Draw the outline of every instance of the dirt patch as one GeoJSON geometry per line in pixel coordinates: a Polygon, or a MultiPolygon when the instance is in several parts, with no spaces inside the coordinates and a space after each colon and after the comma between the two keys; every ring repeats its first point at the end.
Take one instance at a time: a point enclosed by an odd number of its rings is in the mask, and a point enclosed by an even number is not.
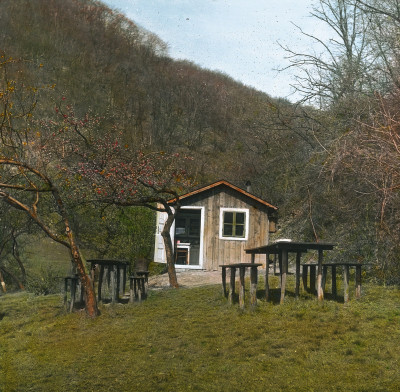
{"type": "MultiPolygon", "coordinates": [[[[177,276],[178,284],[182,287],[192,287],[208,285],[221,284],[221,271],[203,271],[193,270],[191,271],[185,271],[177,272],[177,276]]],[[[166,274],[158,275],[149,277],[149,289],[160,289],[169,287],[169,280],[167,272],[166,274]]]]}

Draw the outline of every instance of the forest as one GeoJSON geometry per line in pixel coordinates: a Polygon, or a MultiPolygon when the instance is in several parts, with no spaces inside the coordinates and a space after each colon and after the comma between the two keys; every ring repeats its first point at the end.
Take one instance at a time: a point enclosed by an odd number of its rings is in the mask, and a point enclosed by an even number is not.
{"type": "Polygon", "coordinates": [[[251,89],[222,74],[203,69],[189,62],[172,60],[168,55],[167,44],[151,33],[143,30],[117,10],[112,10],[97,0],[0,0],[0,177],[0,278],[3,288],[22,288],[33,284],[24,264],[25,253],[43,233],[69,249],[72,258],[81,259],[81,248],[88,254],[103,257],[112,256],[133,261],[138,257],[151,257],[154,238],[154,204],[191,189],[222,179],[243,188],[250,180],[253,193],[279,207],[279,226],[275,236],[307,241],[327,241],[339,244],[333,258],[370,265],[371,279],[381,284],[398,284],[400,280],[399,204],[400,174],[400,53],[399,49],[400,5],[397,0],[318,0],[311,15],[328,25],[335,38],[325,43],[318,37],[307,36],[321,48],[320,52],[299,53],[293,48],[285,48],[297,75],[294,85],[302,99],[295,103],[251,89]]]}

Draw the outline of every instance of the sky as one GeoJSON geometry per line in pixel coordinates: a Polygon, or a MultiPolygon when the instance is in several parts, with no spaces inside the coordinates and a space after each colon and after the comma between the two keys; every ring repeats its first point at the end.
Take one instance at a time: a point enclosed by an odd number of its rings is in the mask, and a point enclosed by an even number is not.
{"type": "Polygon", "coordinates": [[[110,8],[118,9],[137,24],[159,36],[168,46],[168,54],[171,58],[188,60],[203,68],[221,72],[244,84],[262,91],[274,97],[283,97],[293,101],[301,97],[293,93],[293,70],[277,71],[288,66],[288,53],[283,50],[278,43],[298,51],[309,52],[312,45],[309,39],[302,35],[296,25],[308,33],[322,37],[328,33],[325,27],[309,16],[313,0],[103,0],[110,8]]]}

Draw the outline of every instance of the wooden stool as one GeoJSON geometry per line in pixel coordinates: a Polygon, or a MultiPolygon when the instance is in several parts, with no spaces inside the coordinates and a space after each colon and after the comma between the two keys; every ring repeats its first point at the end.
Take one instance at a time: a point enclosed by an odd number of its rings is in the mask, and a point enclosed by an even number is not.
{"type": "Polygon", "coordinates": [[[134,275],[129,277],[130,281],[130,300],[131,304],[134,300],[134,299],[140,302],[147,297],[146,284],[146,277],[144,276],[140,276],[134,275]]]}

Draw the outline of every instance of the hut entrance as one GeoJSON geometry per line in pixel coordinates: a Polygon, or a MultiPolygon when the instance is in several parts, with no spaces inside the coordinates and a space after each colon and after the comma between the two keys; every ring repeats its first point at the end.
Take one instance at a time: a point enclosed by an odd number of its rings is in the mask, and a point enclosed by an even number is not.
{"type": "Polygon", "coordinates": [[[200,208],[182,208],[176,217],[175,226],[175,236],[177,255],[176,264],[179,265],[200,266],[200,256],[201,234],[201,218],[202,216],[200,208]]]}

